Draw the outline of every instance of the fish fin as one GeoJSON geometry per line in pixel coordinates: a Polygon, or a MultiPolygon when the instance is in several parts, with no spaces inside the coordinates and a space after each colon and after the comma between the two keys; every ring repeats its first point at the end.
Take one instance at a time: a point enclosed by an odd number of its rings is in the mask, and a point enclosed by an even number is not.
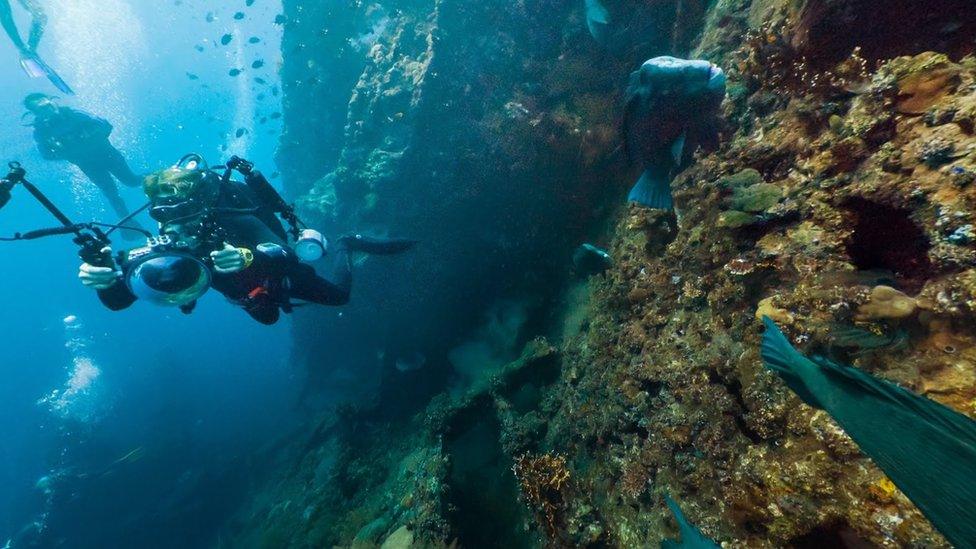
{"type": "Polygon", "coordinates": [[[628,201],[634,202],[650,208],[668,210],[674,209],[670,183],[670,166],[664,167],[647,167],[631,190],[628,196],[628,201]]]}
{"type": "Polygon", "coordinates": [[[671,145],[671,153],[676,165],[681,165],[687,138],[687,131],[681,134],[671,145]]]}
{"type": "Polygon", "coordinates": [[[607,37],[609,24],[609,14],[606,8],[601,4],[599,0],[585,0],[586,14],[586,21],[587,27],[591,35],[601,44],[605,43],[607,37]]]}
{"type": "Polygon", "coordinates": [[[778,374],[797,395],[808,405],[818,408],[823,408],[820,402],[809,390],[797,372],[798,369],[816,366],[792,346],[777,325],[767,316],[763,316],[763,322],[766,328],[762,341],[761,350],[761,357],[766,367],[778,374]]]}

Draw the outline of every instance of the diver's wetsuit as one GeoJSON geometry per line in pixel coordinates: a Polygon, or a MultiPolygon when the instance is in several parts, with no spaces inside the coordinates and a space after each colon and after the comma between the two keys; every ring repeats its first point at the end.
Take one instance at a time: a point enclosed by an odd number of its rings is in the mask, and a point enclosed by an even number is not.
{"type": "MultiPolygon", "coordinates": [[[[225,232],[222,236],[230,245],[251,249],[254,253],[254,262],[242,271],[228,274],[213,272],[212,287],[236,304],[240,305],[256,320],[264,324],[274,324],[278,319],[282,308],[288,309],[292,298],[324,305],[345,305],[349,300],[352,280],[350,251],[343,240],[329,250],[333,263],[327,280],[318,275],[313,267],[300,262],[287,244],[287,236],[281,224],[272,212],[254,206],[257,202],[248,188],[241,183],[221,183],[221,188],[215,209],[225,211],[217,214],[216,222],[225,232]]],[[[120,310],[128,307],[137,299],[124,283],[120,282],[107,289],[98,291],[99,298],[111,310],[120,310]]],[[[204,256],[210,251],[206,250],[199,255],[204,256]]]]}
{"type": "Polygon", "coordinates": [[[27,43],[23,41],[16,26],[9,0],[0,0],[0,24],[14,45],[22,52],[36,50],[42,37],[47,20],[45,13],[33,0],[20,0],[21,5],[30,13],[32,18],[30,31],[27,43]]]}
{"type": "Polygon", "coordinates": [[[49,160],[65,160],[77,166],[103,193],[118,216],[126,217],[128,210],[118,190],[113,176],[126,186],[134,187],[142,185],[142,178],[133,172],[122,155],[108,140],[113,128],[108,121],[92,115],[66,107],[59,107],[54,114],[37,118],[34,123],[34,137],[42,157],[49,160]]]}

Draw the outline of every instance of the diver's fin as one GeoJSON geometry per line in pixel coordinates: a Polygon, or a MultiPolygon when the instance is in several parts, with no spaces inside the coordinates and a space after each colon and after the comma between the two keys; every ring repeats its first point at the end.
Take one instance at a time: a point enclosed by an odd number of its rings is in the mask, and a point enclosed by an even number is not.
{"type": "Polygon", "coordinates": [[[681,166],[685,146],[687,139],[687,132],[683,132],[671,145],[671,152],[675,165],[681,166]]]}
{"type": "Polygon", "coordinates": [[[857,444],[863,454],[870,458],[955,547],[974,547],[976,538],[976,477],[976,422],[946,406],[856,368],[841,365],[825,359],[807,359],[793,348],[771,320],[764,318],[767,329],[763,339],[762,356],[767,366],[782,376],[789,386],[809,402],[826,411],[857,444]]]}
{"type": "Polygon", "coordinates": [[[28,55],[23,55],[20,60],[20,64],[25,73],[31,78],[38,78],[45,77],[47,74],[39,60],[36,56],[28,55]]]}
{"type": "Polygon", "coordinates": [[[67,95],[74,95],[74,91],[70,87],[56,72],[35,54],[31,53],[25,53],[21,58],[20,62],[23,69],[31,78],[47,77],[52,84],[61,92],[67,95]]]}
{"type": "Polygon", "coordinates": [[[631,190],[628,196],[628,200],[650,208],[669,210],[673,209],[673,202],[670,183],[670,165],[666,168],[650,167],[645,170],[631,190]]]}
{"type": "Polygon", "coordinates": [[[680,542],[668,539],[662,540],[661,545],[662,549],[719,549],[718,545],[703,535],[694,525],[690,524],[679,507],[669,495],[665,494],[664,498],[667,505],[677,521],[681,538],[680,542]]]}
{"type": "Polygon", "coordinates": [[[787,384],[806,404],[818,408],[823,408],[817,399],[806,387],[803,380],[798,374],[799,369],[815,367],[815,364],[800,353],[792,346],[777,325],[767,316],[763,316],[763,321],[766,328],[762,341],[761,350],[761,357],[767,368],[778,374],[787,384]]]}
{"type": "Polygon", "coordinates": [[[407,239],[390,239],[370,237],[360,235],[344,236],[340,239],[340,243],[345,246],[350,251],[367,253],[373,255],[392,255],[401,253],[410,249],[416,245],[418,241],[407,239]]]}

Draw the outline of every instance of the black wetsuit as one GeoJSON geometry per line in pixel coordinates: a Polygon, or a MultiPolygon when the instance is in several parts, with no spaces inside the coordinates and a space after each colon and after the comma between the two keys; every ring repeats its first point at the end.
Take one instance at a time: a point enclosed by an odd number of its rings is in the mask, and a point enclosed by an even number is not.
{"type": "Polygon", "coordinates": [[[103,193],[118,216],[123,217],[128,214],[128,210],[118,190],[114,177],[127,186],[134,187],[142,185],[142,178],[133,172],[122,155],[108,140],[113,128],[108,121],[92,115],[66,107],[59,107],[55,113],[37,118],[34,123],[34,139],[43,158],[50,160],[65,160],[77,166],[103,193]]]}
{"type": "MultiPolygon", "coordinates": [[[[254,252],[254,262],[244,270],[229,274],[213,272],[212,287],[233,302],[241,306],[256,320],[264,324],[273,324],[278,320],[281,310],[290,310],[290,300],[294,299],[332,306],[344,305],[348,302],[352,283],[350,252],[341,239],[330,251],[332,264],[328,279],[319,276],[313,267],[299,261],[287,244],[287,236],[281,224],[272,212],[255,206],[257,202],[248,188],[242,183],[222,183],[215,207],[217,224],[224,230],[223,238],[233,246],[248,248],[254,252]],[[272,248],[267,254],[262,248],[272,248]],[[260,246],[270,244],[278,246],[260,246]]],[[[98,292],[99,298],[111,310],[120,310],[128,307],[137,299],[124,283],[120,282],[109,288],[98,292]]],[[[208,252],[204,249],[199,255],[205,256],[208,252]]]]}

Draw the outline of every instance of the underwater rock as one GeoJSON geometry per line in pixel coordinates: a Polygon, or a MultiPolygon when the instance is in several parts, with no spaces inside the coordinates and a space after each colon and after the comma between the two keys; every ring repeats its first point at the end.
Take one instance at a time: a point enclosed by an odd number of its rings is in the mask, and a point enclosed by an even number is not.
{"type": "Polygon", "coordinates": [[[777,307],[773,304],[776,300],[776,296],[771,296],[760,301],[755,313],[755,318],[761,322],[764,317],[770,318],[780,324],[788,325],[794,323],[794,317],[790,312],[784,309],[777,307]]]}
{"type": "Polygon", "coordinates": [[[871,289],[868,301],[857,308],[856,318],[860,320],[893,319],[902,319],[913,315],[917,309],[917,301],[892,287],[881,285],[871,289]]]}
{"type": "Polygon", "coordinates": [[[959,69],[943,55],[929,52],[913,58],[902,58],[892,63],[892,69],[896,74],[899,97],[897,111],[904,114],[923,114],[936,103],[950,93],[952,89],[959,81],[959,69]]]}
{"type": "MultiPolygon", "coordinates": [[[[541,302],[561,302],[569,255],[582,240],[604,241],[615,262],[590,281],[577,329],[555,342],[531,341],[518,359],[498,367],[484,383],[462,394],[439,393],[435,384],[409,408],[378,407],[357,411],[288,445],[295,458],[277,471],[241,522],[301,546],[348,546],[357,532],[379,517],[396,517],[373,541],[406,524],[417,545],[467,544],[503,537],[508,546],[648,546],[675,534],[654,491],[667,485],[709,535],[732,546],[785,547],[852,539],[865,545],[948,547],[948,543],[825,412],[796,405],[796,398],[761,364],[756,318],[774,316],[798,343],[838,354],[864,370],[920,391],[965,414],[976,414],[976,255],[965,229],[975,220],[976,65],[933,53],[888,59],[868,44],[862,56],[812,18],[805,46],[793,46],[796,18],[805,3],[792,0],[724,0],[712,4],[695,55],[729,68],[723,146],[673,175],[681,216],[617,207],[630,182],[612,123],[621,113],[613,99],[632,59],[642,59],[652,42],[611,53],[587,39],[580,3],[406,3],[366,52],[348,46],[370,27],[365,5],[352,21],[331,17],[330,5],[286,2],[285,130],[278,158],[286,184],[310,215],[326,225],[417,229],[438,248],[400,271],[396,283],[356,285],[362,309],[346,309],[340,321],[296,317],[295,331],[314,376],[326,367],[319,355],[347,365],[375,363],[375,355],[333,357],[343,342],[374,335],[377,314],[390,323],[384,330],[424,349],[464,342],[503,287],[539,293],[541,302]],[[570,479],[529,506],[510,468],[518,457],[563,456],[570,479]],[[806,47],[838,38],[818,59],[801,57],[806,47]],[[265,501],[296,501],[269,515],[265,501]]],[[[553,308],[520,325],[518,344],[564,320],[553,308]]],[[[417,378],[442,367],[435,352],[417,378]]],[[[660,15],[688,2],[654,2],[660,15]]],[[[387,395],[408,393],[400,375],[387,395]]],[[[367,367],[350,369],[365,380],[379,376],[367,367]]]]}
{"type": "Polygon", "coordinates": [[[767,211],[780,202],[783,196],[782,190],[777,186],[773,184],[763,183],[759,183],[745,187],[739,187],[734,190],[730,203],[733,210],[741,211],[755,214],[767,211]]]}
{"type": "Polygon", "coordinates": [[[761,220],[758,216],[745,212],[733,210],[721,212],[717,221],[719,226],[730,228],[737,228],[753,224],[761,220]]]}
{"type": "Polygon", "coordinates": [[[414,536],[410,529],[406,526],[401,526],[387,538],[383,542],[379,549],[411,549],[413,546],[414,536]]]}

